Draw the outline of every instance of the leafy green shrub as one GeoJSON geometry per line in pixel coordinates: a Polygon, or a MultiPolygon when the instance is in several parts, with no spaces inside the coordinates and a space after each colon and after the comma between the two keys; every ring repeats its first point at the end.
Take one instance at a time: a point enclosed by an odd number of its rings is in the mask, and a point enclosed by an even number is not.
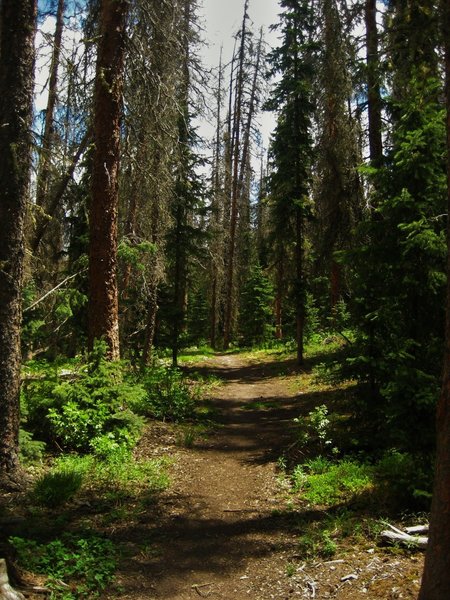
{"type": "Polygon", "coordinates": [[[34,540],[15,537],[8,539],[17,551],[19,561],[27,570],[47,576],[52,590],[51,599],[78,600],[98,597],[111,581],[117,566],[117,551],[111,541],[91,534],[82,537],[67,533],[58,538],[43,545],[34,540]]]}
{"type": "Polygon", "coordinates": [[[68,470],[51,472],[44,475],[37,480],[32,491],[31,496],[36,503],[50,508],[54,508],[63,504],[72,499],[82,486],[83,481],[83,477],[82,473],[68,470]]]}
{"type": "Polygon", "coordinates": [[[127,407],[139,401],[145,394],[143,387],[135,383],[130,383],[125,379],[123,365],[105,360],[105,344],[98,344],[89,357],[88,364],[64,377],[57,373],[56,369],[50,370],[41,378],[28,384],[24,389],[23,396],[28,425],[40,437],[58,445],[64,449],[88,452],[100,445],[99,439],[109,438],[112,443],[122,444],[129,448],[133,446],[138,438],[142,423],[127,407]]]}
{"type": "Polygon", "coordinates": [[[317,523],[313,523],[301,537],[299,541],[299,549],[302,557],[310,559],[315,558],[332,558],[336,553],[337,549],[337,545],[329,530],[320,528],[317,523]]]}
{"type": "Polygon", "coordinates": [[[300,443],[305,444],[312,442],[318,443],[322,452],[329,450],[336,454],[337,449],[333,448],[333,443],[330,432],[332,423],[327,406],[324,404],[316,407],[308,413],[308,419],[296,418],[293,421],[299,425],[298,432],[298,438],[300,443]]]}
{"type": "Polygon", "coordinates": [[[148,415],[163,420],[169,420],[177,422],[185,420],[194,416],[196,400],[194,392],[189,386],[182,374],[179,370],[162,366],[157,366],[150,369],[144,374],[142,382],[146,392],[145,396],[140,397],[137,401],[133,403],[133,408],[141,414],[148,415]]]}

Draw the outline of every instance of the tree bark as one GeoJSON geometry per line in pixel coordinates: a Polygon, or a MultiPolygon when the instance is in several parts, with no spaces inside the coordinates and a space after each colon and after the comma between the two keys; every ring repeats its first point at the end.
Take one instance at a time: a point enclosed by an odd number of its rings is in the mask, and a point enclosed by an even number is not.
{"type": "MultiPolygon", "coordinates": [[[[220,172],[221,136],[221,117],[222,95],[222,79],[223,75],[222,58],[222,48],[221,48],[219,64],[217,100],[216,135],[215,145],[214,168],[212,182],[213,191],[212,214],[213,229],[212,234],[215,239],[219,236],[220,219],[222,195],[221,191],[220,172]]],[[[218,305],[218,290],[219,276],[217,263],[219,259],[218,255],[222,248],[219,239],[217,243],[213,244],[216,251],[212,250],[211,263],[211,301],[210,324],[210,341],[212,349],[216,349],[217,343],[217,327],[218,305]]]]}
{"type": "Polygon", "coordinates": [[[101,4],[100,21],[100,37],[97,61],[94,106],[94,135],[95,149],[93,158],[91,210],[90,214],[89,275],[89,347],[92,348],[95,340],[102,339],[107,343],[109,358],[116,361],[119,357],[118,287],[117,282],[117,244],[118,180],[120,156],[120,124],[121,118],[126,21],[129,5],[126,0],[103,0],[101,4]]]}
{"type": "MultiPolygon", "coordinates": [[[[448,600],[450,596],[450,444],[450,225],[448,225],[447,238],[448,247],[447,270],[447,290],[446,323],[443,380],[440,398],[438,403],[436,423],[437,433],[436,468],[431,512],[429,537],[422,583],[419,595],[419,600],[448,600]]],[[[448,210],[450,210],[450,8],[448,0],[442,0],[442,7],[444,38],[446,46],[445,52],[447,124],[447,172],[448,210]]]]}
{"type": "Polygon", "coordinates": [[[45,206],[45,202],[49,187],[50,175],[50,157],[53,145],[54,131],[54,116],[57,98],[57,83],[60,60],[62,37],[63,32],[65,0],[58,0],[52,59],[50,68],[50,72],[48,88],[48,99],[45,114],[44,132],[42,138],[42,144],[39,153],[39,164],[37,180],[36,205],[40,206],[45,206]]]}
{"type": "Polygon", "coordinates": [[[284,261],[284,248],[281,246],[276,267],[276,286],[275,309],[276,335],[276,339],[281,340],[283,339],[283,300],[285,288],[284,280],[285,276],[284,261]]]}
{"type": "Polygon", "coordinates": [[[248,8],[248,0],[246,0],[244,6],[244,13],[241,32],[241,41],[239,53],[239,62],[236,86],[236,95],[234,123],[233,131],[234,145],[231,206],[227,271],[225,316],[224,329],[224,349],[228,349],[231,341],[233,316],[233,299],[235,267],[236,237],[238,214],[239,188],[239,163],[240,141],[241,113],[243,90],[246,26],[248,16],[247,12],[248,8]]]}
{"type": "Polygon", "coordinates": [[[2,231],[0,238],[0,487],[5,488],[20,484],[20,471],[18,454],[20,370],[21,363],[20,342],[20,333],[22,310],[21,301],[24,255],[24,224],[31,166],[31,133],[34,61],[34,44],[36,13],[36,0],[3,0],[0,5],[2,29],[0,56],[0,219],[2,231]]]}
{"type": "Polygon", "coordinates": [[[366,0],[365,9],[366,34],[367,66],[368,104],[369,138],[370,158],[372,166],[377,167],[381,167],[383,160],[382,129],[382,122],[381,101],[379,77],[379,71],[378,34],[376,16],[376,0],[366,0]]]}
{"type": "Polygon", "coordinates": [[[297,364],[302,365],[304,361],[304,338],[305,316],[304,287],[303,243],[303,216],[301,207],[296,207],[295,220],[296,218],[296,238],[295,257],[296,279],[297,290],[296,291],[296,335],[297,357],[297,364]]]}

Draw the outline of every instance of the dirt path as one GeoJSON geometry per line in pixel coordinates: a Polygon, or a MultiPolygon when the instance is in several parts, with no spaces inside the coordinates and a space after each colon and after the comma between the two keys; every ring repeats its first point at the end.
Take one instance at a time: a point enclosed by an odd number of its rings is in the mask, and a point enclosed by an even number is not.
{"type": "MultiPolygon", "coordinates": [[[[197,600],[201,597],[228,600],[284,600],[290,598],[337,598],[341,600],[391,598],[415,598],[421,565],[402,558],[389,560],[369,547],[330,561],[307,562],[299,553],[298,537],[306,521],[325,517],[322,513],[289,510],[288,497],[278,477],[276,461],[290,439],[293,418],[299,414],[300,402],[308,404],[308,396],[302,397],[289,380],[275,376],[281,367],[276,364],[255,365],[237,356],[227,355],[214,358],[204,365],[205,371],[219,376],[226,381],[214,394],[214,405],[219,411],[219,427],[205,439],[196,440],[192,448],[180,448],[162,425],[152,436],[143,444],[150,455],[169,452],[175,455],[171,488],[159,501],[117,533],[118,537],[129,546],[130,556],[125,558],[118,578],[121,588],[120,600],[197,600]]],[[[283,365],[283,369],[292,369],[291,363],[283,365]]]]}
{"type": "Polygon", "coordinates": [[[219,410],[219,428],[204,440],[196,441],[192,449],[178,449],[173,472],[173,483],[155,523],[141,523],[137,526],[146,531],[150,548],[135,560],[136,576],[131,590],[128,577],[122,582],[128,589],[125,597],[173,600],[185,600],[206,597],[230,599],[264,599],[289,597],[275,585],[279,577],[284,581],[286,566],[295,553],[296,535],[290,529],[289,520],[279,514],[286,503],[276,473],[276,460],[295,412],[292,406],[294,394],[276,378],[234,356],[227,355],[215,359],[207,368],[223,378],[227,382],[216,391],[214,404],[219,410]],[[251,403],[255,403],[255,408],[245,409],[251,403]],[[268,402],[272,412],[263,408],[268,402]]]}

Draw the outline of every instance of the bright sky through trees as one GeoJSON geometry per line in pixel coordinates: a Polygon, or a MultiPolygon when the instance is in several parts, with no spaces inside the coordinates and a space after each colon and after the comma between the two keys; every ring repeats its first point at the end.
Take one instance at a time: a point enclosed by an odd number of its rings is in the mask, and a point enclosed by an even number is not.
{"type": "MultiPolygon", "coordinates": [[[[207,67],[214,67],[218,66],[221,45],[223,49],[224,62],[230,60],[233,50],[234,36],[240,28],[242,23],[243,9],[244,4],[243,0],[203,0],[203,4],[200,8],[200,13],[204,21],[205,37],[207,44],[204,51],[204,62],[207,67]]],[[[277,45],[277,33],[269,31],[269,27],[277,22],[280,10],[278,0],[250,0],[249,7],[249,14],[253,29],[256,33],[262,26],[264,30],[264,37],[269,46],[277,45]]],[[[265,146],[267,146],[269,136],[274,126],[274,117],[269,113],[262,113],[258,118],[265,146]]]]}

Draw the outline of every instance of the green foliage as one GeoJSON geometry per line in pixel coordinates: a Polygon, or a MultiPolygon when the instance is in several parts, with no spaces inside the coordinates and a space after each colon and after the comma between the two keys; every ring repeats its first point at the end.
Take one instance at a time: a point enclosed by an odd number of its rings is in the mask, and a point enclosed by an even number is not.
{"type": "Polygon", "coordinates": [[[113,496],[117,498],[126,498],[143,493],[152,495],[167,488],[169,481],[167,468],[171,462],[165,459],[153,460],[136,460],[130,451],[123,446],[119,446],[106,454],[98,456],[92,455],[78,455],[72,454],[64,455],[56,459],[50,471],[39,479],[36,483],[30,497],[35,503],[51,508],[59,506],[73,499],[75,495],[94,491],[99,496],[113,496]]]}
{"type": "Polygon", "coordinates": [[[317,524],[313,524],[306,533],[302,535],[299,541],[299,551],[302,555],[303,558],[313,559],[314,558],[319,558],[330,559],[336,554],[337,548],[337,542],[333,539],[329,530],[317,526],[317,524]]]}
{"type": "Polygon", "coordinates": [[[292,474],[293,488],[295,492],[302,492],[302,496],[308,502],[314,505],[330,506],[347,501],[356,495],[369,490],[373,487],[373,467],[348,459],[344,459],[337,462],[326,465],[323,461],[307,463],[302,466],[297,466],[292,474]],[[318,472],[313,471],[319,466],[318,472]]]}
{"type": "Polygon", "coordinates": [[[156,366],[149,369],[143,374],[142,383],[146,393],[135,402],[133,404],[133,408],[141,414],[151,416],[162,420],[181,421],[194,417],[195,411],[196,399],[194,389],[188,385],[186,380],[178,369],[168,368],[164,366],[156,366]]]}
{"type": "Polygon", "coordinates": [[[29,571],[47,576],[49,580],[48,585],[52,590],[50,598],[54,600],[72,600],[96,598],[107,586],[112,581],[118,560],[118,553],[112,542],[104,538],[90,534],[82,536],[66,533],[60,537],[46,543],[40,543],[34,540],[15,537],[8,539],[17,552],[20,565],[29,571]]]}
{"type": "Polygon", "coordinates": [[[43,294],[39,292],[35,281],[31,279],[26,285],[23,295],[24,311],[21,340],[25,355],[29,351],[37,351],[48,358],[54,358],[58,352],[66,352],[71,355],[75,350],[73,346],[76,337],[82,339],[84,335],[79,329],[78,317],[85,309],[87,301],[87,296],[82,290],[84,268],[76,278],[69,279],[66,285],[56,290],[34,306],[32,306],[43,294]]]}
{"type": "Polygon", "coordinates": [[[118,257],[125,263],[131,266],[138,271],[144,271],[146,268],[146,264],[148,261],[148,257],[154,254],[157,250],[156,245],[150,242],[146,241],[134,244],[131,243],[129,239],[123,237],[118,247],[118,257]]]}
{"type": "Polygon", "coordinates": [[[298,438],[301,444],[313,443],[317,444],[322,452],[329,451],[337,452],[333,446],[333,442],[331,438],[331,422],[328,409],[326,405],[315,406],[314,410],[309,412],[307,420],[299,418],[294,419],[294,422],[298,424],[298,438]]]}
{"type": "Polygon", "coordinates": [[[273,306],[274,296],[272,284],[263,272],[260,266],[257,266],[252,269],[246,282],[242,289],[240,311],[240,328],[243,338],[243,345],[249,345],[260,344],[272,337],[274,329],[273,324],[273,306]]]}
{"type": "Polygon", "coordinates": [[[430,506],[433,474],[433,459],[429,457],[414,455],[393,449],[386,452],[377,464],[376,467],[378,482],[384,490],[385,494],[394,498],[399,505],[408,506],[417,509],[422,509],[429,510],[430,506]]]}
{"type": "Polygon", "coordinates": [[[32,499],[35,503],[50,508],[54,508],[62,505],[72,499],[82,486],[83,480],[83,476],[81,472],[66,470],[62,470],[49,473],[44,475],[37,480],[32,491],[32,499]]]}
{"type": "Polygon", "coordinates": [[[32,434],[20,428],[19,435],[19,449],[20,453],[21,461],[26,464],[38,461],[42,459],[45,448],[45,443],[37,440],[33,440],[32,434]]]}
{"type": "Polygon", "coordinates": [[[434,410],[440,384],[443,344],[446,268],[446,209],[445,118],[440,96],[441,82],[421,75],[409,81],[410,94],[398,105],[399,115],[393,133],[393,145],[386,166],[377,173],[377,192],[373,200],[377,208],[372,220],[360,226],[360,247],[344,255],[351,272],[352,300],[351,309],[358,333],[357,342],[351,348],[353,354],[348,361],[353,377],[361,382],[360,417],[370,422],[379,435],[372,438],[375,446],[396,447],[403,451],[415,451],[420,448],[427,454],[434,445],[434,410]]]}
{"type": "Polygon", "coordinates": [[[71,373],[59,374],[57,368],[47,370],[43,377],[28,383],[23,390],[24,412],[27,416],[28,427],[34,431],[37,437],[58,445],[64,449],[85,452],[92,451],[109,440],[112,445],[117,444],[132,448],[138,437],[142,423],[127,407],[138,402],[145,394],[144,388],[136,383],[127,381],[123,365],[105,360],[105,345],[99,344],[90,356],[86,365],[71,373]]]}

